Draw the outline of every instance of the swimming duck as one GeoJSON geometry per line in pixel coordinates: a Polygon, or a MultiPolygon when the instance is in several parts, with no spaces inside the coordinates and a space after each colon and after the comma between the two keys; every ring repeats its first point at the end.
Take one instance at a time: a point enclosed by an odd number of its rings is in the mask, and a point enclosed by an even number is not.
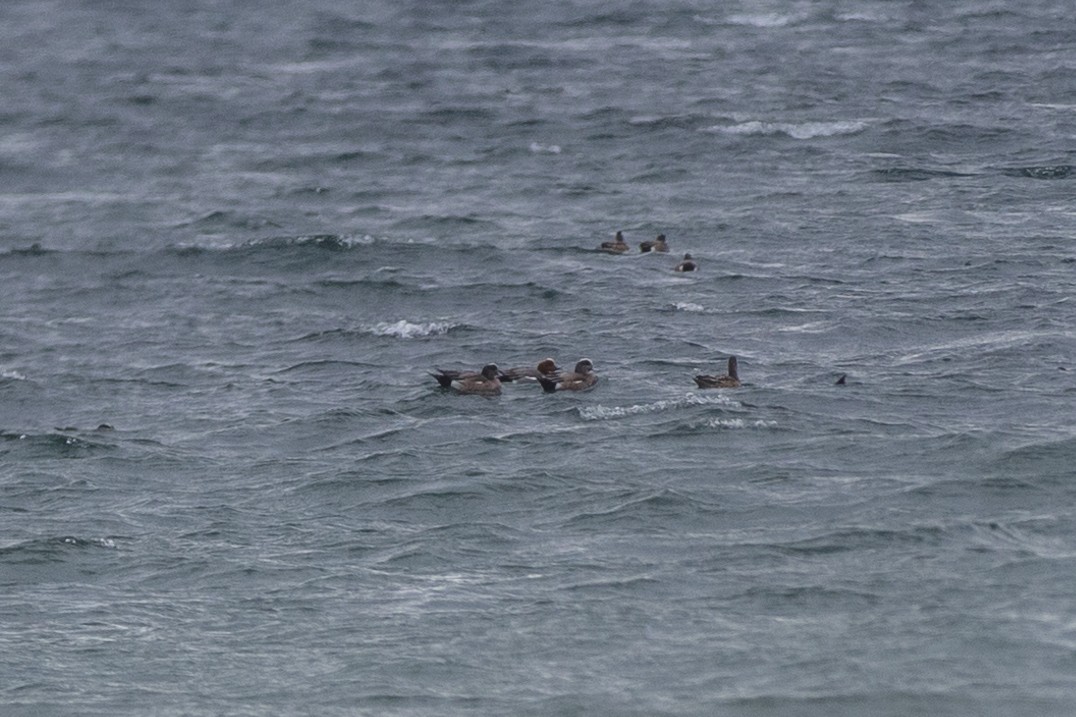
{"type": "Polygon", "coordinates": [[[640,253],[655,252],[666,252],[670,251],[666,242],[666,238],[664,234],[659,234],[655,241],[645,241],[640,244],[640,253]]]}
{"type": "Polygon", "coordinates": [[[683,272],[695,271],[698,265],[694,262],[690,253],[685,253],[683,260],[674,269],[674,271],[683,272]]]}
{"type": "Polygon", "coordinates": [[[563,390],[578,391],[590,389],[598,382],[598,377],[593,371],[593,362],[586,357],[578,361],[573,371],[564,373],[557,379],[542,378],[538,379],[545,391],[550,393],[563,390]]]}
{"type": "Polygon", "coordinates": [[[493,395],[499,395],[501,391],[500,371],[495,363],[484,366],[480,372],[468,371],[444,370],[438,369],[436,373],[431,373],[442,388],[451,388],[462,394],[493,395]]]}
{"type": "Polygon", "coordinates": [[[629,246],[624,239],[621,231],[617,231],[615,237],[615,241],[610,241],[602,242],[600,246],[600,250],[612,253],[623,253],[629,250],[629,246]]]}
{"type": "Polygon", "coordinates": [[[738,375],[738,368],[736,356],[730,356],[728,360],[728,374],[719,376],[709,375],[696,375],[694,379],[698,387],[703,389],[712,388],[731,388],[740,387],[741,385],[738,375]]]}
{"type": "Polygon", "coordinates": [[[547,358],[538,363],[536,367],[521,367],[508,369],[501,374],[500,379],[505,382],[520,381],[536,381],[541,378],[545,378],[556,380],[560,375],[561,370],[556,364],[554,358],[547,358]]]}

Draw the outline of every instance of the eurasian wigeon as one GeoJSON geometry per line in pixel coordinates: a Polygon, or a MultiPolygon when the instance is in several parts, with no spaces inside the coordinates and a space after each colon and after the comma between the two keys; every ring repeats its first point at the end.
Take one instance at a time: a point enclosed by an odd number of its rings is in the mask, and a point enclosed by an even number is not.
{"type": "Polygon", "coordinates": [[[586,357],[578,361],[573,371],[564,373],[557,379],[540,378],[538,379],[545,391],[550,393],[563,390],[580,391],[592,388],[598,381],[598,377],[593,371],[593,362],[586,357]]]}
{"type": "Polygon", "coordinates": [[[742,386],[738,376],[738,366],[736,356],[730,356],[728,360],[728,374],[719,376],[709,375],[696,375],[694,379],[698,387],[703,389],[714,388],[734,388],[742,386]]]}
{"type": "Polygon", "coordinates": [[[697,265],[694,261],[690,253],[685,253],[683,260],[674,269],[674,271],[683,272],[695,271],[697,269],[697,265]]]}
{"type": "Polygon", "coordinates": [[[553,358],[547,358],[538,363],[536,367],[523,367],[513,368],[503,371],[500,377],[503,382],[523,381],[536,381],[541,378],[545,378],[553,380],[559,378],[561,370],[557,365],[553,358]]]}
{"type": "Polygon", "coordinates": [[[462,394],[493,395],[499,395],[501,391],[500,371],[495,363],[484,366],[480,372],[468,371],[446,370],[438,369],[436,373],[431,373],[442,388],[451,388],[462,394]]]}
{"type": "Polygon", "coordinates": [[[668,252],[669,248],[664,234],[659,234],[654,241],[645,241],[640,244],[640,253],[655,252],[668,252]]]}
{"type": "Polygon", "coordinates": [[[614,241],[601,242],[600,249],[604,251],[617,254],[626,252],[630,249],[624,239],[621,231],[617,231],[614,241]]]}

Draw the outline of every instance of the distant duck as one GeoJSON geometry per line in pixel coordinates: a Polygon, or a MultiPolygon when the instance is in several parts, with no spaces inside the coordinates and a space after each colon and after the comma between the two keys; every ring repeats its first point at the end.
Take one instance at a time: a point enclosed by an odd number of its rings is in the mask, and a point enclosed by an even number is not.
{"type": "Polygon", "coordinates": [[[551,393],[558,391],[580,391],[592,388],[598,381],[598,377],[593,371],[593,362],[586,357],[578,361],[572,372],[565,372],[557,379],[540,378],[538,379],[545,391],[551,393]]]}
{"type": "Polygon", "coordinates": [[[664,234],[659,234],[655,241],[645,241],[640,244],[640,253],[655,252],[668,252],[669,250],[664,234]]]}
{"type": "Polygon", "coordinates": [[[601,242],[600,249],[603,251],[620,254],[629,251],[629,246],[625,241],[621,231],[617,231],[614,241],[601,242]]]}
{"type": "Polygon", "coordinates": [[[500,371],[495,363],[484,366],[480,372],[468,371],[445,370],[437,369],[437,373],[431,373],[442,388],[451,388],[462,394],[491,395],[499,395],[501,391],[500,371]]]}
{"type": "Polygon", "coordinates": [[[500,376],[501,380],[505,382],[524,381],[537,381],[542,378],[546,378],[551,380],[555,380],[560,377],[561,370],[557,365],[553,358],[547,358],[538,363],[536,367],[524,367],[512,368],[505,371],[500,376]]]}
{"type": "Polygon", "coordinates": [[[690,253],[685,253],[683,260],[674,269],[674,271],[681,272],[688,272],[697,270],[697,265],[694,261],[690,253]]]}
{"type": "Polygon", "coordinates": [[[703,389],[716,388],[734,388],[742,386],[738,376],[738,366],[736,356],[730,356],[728,360],[728,374],[719,376],[709,375],[696,375],[694,379],[698,387],[703,389]]]}

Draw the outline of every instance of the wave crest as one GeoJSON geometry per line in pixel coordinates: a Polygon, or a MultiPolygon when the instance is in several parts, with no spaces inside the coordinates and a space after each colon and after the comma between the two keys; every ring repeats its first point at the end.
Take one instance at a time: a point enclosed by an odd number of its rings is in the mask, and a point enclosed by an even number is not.
{"type": "Polygon", "coordinates": [[[367,328],[368,332],[376,336],[386,336],[404,339],[423,338],[447,333],[459,325],[448,322],[413,323],[406,320],[401,320],[396,322],[381,322],[367,328]]]}
{"type": "Polygon", "coordinates": [[[588,421],[616,419],[630,416],[646,414],[703,405],[738,406],[738,403],[724,395],[702,395],[694,393],[689,393],[674,399],[665,399],[649,403],[628,406],[610,407],[601,405],[581,407],[577,409],[581,418],[588,421]]]}
{"type": "Polygon", "coordinates": [[[554,144],[544,145],[538,142],[531,142],[529,146],[530,152],[534,154],[561,154],[561,146],[554,144]]]}
{"type": "Polygon", "coordinates": [[[799,21],[801,18],[789,15],[785,15],[774,12],[770,13],[738,14],[729,16],[727,19],[728,24],[760,28],[773,28],[784,27],[799,21]]]}
{"type": "Polygon", "coordinates": [[[720,429],[735,429],[758,428],[773,428],[777,426],[777,421],[773,420],[759,419],[751,421],[740,418],[714,418],[705,422],[704,427],[720,429]]]}
{"type": "Polygon", "coordinates": [[[858,133],[868,126],[866,122],[857,120],[822,122],[804,122],[800,123],[770,122],[754,120],[733,125],[721,125],[710,127],[703,131],[735,135],[771,135],[784,134],[795,139],[805,139],[820,138],[858,133]]]}
{"type": "Polygon", "coordinates": [[[369,235],[310,234],[291,236],[272,236],[236,242],[226,238],[201,236],[197,241],[181,243],[175,246],[175,251],[182,255],[195,255],[205,252],[238,252],[281,249],[306,249],[310,248],[331,251],[345,251],[367,246],[375,243],[375,238],[369,235]]]}

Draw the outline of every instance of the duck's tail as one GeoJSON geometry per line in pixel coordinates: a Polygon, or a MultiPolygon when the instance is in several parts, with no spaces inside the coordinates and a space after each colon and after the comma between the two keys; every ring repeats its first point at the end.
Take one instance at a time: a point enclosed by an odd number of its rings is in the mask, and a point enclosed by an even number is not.
{"type": "Polygon", "coordinates": [[[452,383],[453,377],[444,373],[437,373],[429,372],[430,375],[434,377],[442,388],[450,388],[452,383]]]}

